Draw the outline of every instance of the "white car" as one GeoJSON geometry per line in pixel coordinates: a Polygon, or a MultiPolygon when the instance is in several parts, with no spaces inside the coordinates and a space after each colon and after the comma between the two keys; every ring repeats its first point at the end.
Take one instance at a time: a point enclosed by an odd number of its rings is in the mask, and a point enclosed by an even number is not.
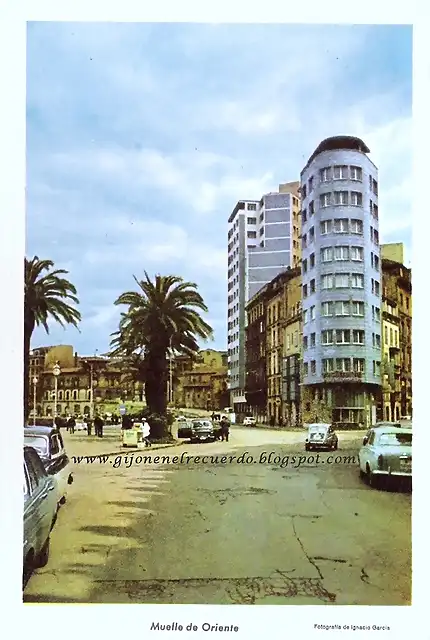
{"type": "Polygon", "coordinates": [[[252,426],[256,425],[256,418],[248,416],[249,417],[245,417],[244,420],[243,425],[246,426],[252,426]]]}
{"type": "Polygon", "coordinates": [[[77,422],[75,426],[75,431],[87,431],[87,423],[85,422],[77,422]]]}
{"type": "Polygon", "coordinates": [[[370,486],[375,486],[380,479],[397,477],[404,478],[411,478],[412,474],[412,430],[407,428],[391,426],[376,426],[370,429],[363,440],[363,445],[359,452],[359,459],[360,475],[370,486]]]}
{"type": "Polygon", "coordinates": [[[36,426],[24,427],[24,442],[25,446],[32,447],[36,450],[41,460],[48,475],[53,476],[56,482],[57,504],[59,506],[65,503],[70,485],[73,483],[73,477],[72,464],[65,450],[63,439],[61,433],[56,427],[36,426]]]}

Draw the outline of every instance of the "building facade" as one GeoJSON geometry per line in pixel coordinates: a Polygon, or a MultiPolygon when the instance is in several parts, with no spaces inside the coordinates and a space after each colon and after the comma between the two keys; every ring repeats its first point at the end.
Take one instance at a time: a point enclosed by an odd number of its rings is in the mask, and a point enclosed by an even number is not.
{"type": "Polygon", "coordinates": [[[270,193],[263,196],[260,201],[239,201],[229,218],[228,241],[228,334],[229,386],[233,410],[240,415],[247,412],[245,392],[246,375],[245,368],[246,316],[245,307],[249,300],[266,284],[272,281],[274,277],[287,268],[299,263],[301,251],[299,239],[300,231],[300,215],[299,182],[281,184],[278,192],[270,193]]]}
{"type": "Polygon", "coordinates": [[[223,351],[218,351],[211,349],[202,350],[194,357],[177,356],[174,360],[173,367],[174,374],[173,379],[173,398],[175,406],[179,408],[190,408],[210,410],[221,410],[229,406],[229,399],[227,373],[227,353],[223,351]]]}
{"type": "Polygon", "coordinates": [[[302,216],[303,376],[303,422],[312,422],[326,418],[343,427],[368,426],[376,422],[376,409],[381,383],[381,319],[382,293],[378,211],[378,171],[368,156],[369,150],[363,141],[348,135],[325,139],[312,154],[301,174],[302,216]]]}
{"type": "Polygon", "coordinates": [[[263,287],[260,291],[255,294],[248,303],[246,309],[247,316],[246,339],[245,347],[246,351],[245,363],[246,365],[246,377],[245,394],[248,413],[255,417],[258,423],[262,423],[266,422],[267,414],[267,376],[266,353],[267,346],[266,325],[266,310],[265,291],[266,287],[263,287]]]}
{"type": "Polygon", "coordinates": [[[383,312],[383,336],[382,340],[383,358],[382,362],[383,376],[383,413],[384,419],[396,420],[402,417],[411,417],[413,409],[412,404],[412,293],[411,270],[398,262],[383,257],[382,262],[383,312]]]}
{"type": "Polygon", "coordinates": [[[302,281],[300,267],[290,271],[288,278],[283,286],[284,291],[283,304],[285,311],[282,325],[283,337],[282,382],[282,423],[289,426],[301,426],[301,379],[302,345],[302,281]]]}

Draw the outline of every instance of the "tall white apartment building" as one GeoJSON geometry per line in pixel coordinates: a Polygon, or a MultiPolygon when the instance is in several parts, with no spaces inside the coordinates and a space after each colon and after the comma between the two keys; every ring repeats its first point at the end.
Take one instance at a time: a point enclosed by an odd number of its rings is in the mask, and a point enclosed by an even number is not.
{"type": "Polygon", "coordinates": [[[255,293],[282,271],[300,265],[301,255],[300,232],[301,234],[299,182],[293,182],[279,185],[279,192],[265,194],[260,201],[250,200],[239,200],[228,219],[228,349],[230,402],[233,409],[238,415],[246,413],[245,385],[246,381],[245,354],[246,304],[255,293]]]}

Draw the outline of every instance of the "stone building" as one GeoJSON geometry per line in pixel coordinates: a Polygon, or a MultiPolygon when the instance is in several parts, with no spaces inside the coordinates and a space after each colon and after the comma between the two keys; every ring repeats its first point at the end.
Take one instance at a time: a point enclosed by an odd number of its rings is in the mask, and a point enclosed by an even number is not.
{"type": "Polygon", "coordinates": [[[173,399],[176,407],[211,410],[220,410],[226,408],[229,404],[229,400],[227,372],[227,352],[210,349],[202,350],[193,358],[182,356],[176,356],[173,365],[174,376],[173,381],[173,399]]]}
{"type": "Polygon", "coordinates": [[[383,257],[382,262],[383,306],[382,353],[381,374],[382,380],[382,397],[381,418],[388,420],[396,420],[402,417],[412,417],[412,293],[411,270],[400,263],[383,257]]]}

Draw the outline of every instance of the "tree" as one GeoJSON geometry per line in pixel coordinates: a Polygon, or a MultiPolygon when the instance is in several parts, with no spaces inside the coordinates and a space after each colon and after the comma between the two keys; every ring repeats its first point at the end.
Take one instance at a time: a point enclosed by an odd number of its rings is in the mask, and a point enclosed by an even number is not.
{"type": "Polygon", "coordinates": [[[155,422],[151,431],[156,439],[167,435],[167,387],[169,367],[168,356],[169,352],[193,356],[199,351],[198,338],[208,340],[213,334],[212,328],[202,318],[199,311],[207,312],[208,310],[194,283],[184,281],[181,277],[170,275],[166,276],[156,275],[153,282],[145,271],[145,280],[139,280],[133,276],[140,290],[122,293],[115,302],[116,305],[126,305],[128,309],[121,317],[118,331],[112,334],[112,356],[118,356],[130,361],[140,380],[145,383],[145,398],[149,412],[163,419],[155,422]]]}
{"type": "Polygon", "coordinates": [[[24,292],[24,423],[27,422],[29,410],[29,361],[31,337],[36,325],[42,325],[49,335],[48,319],[52,318],[62,325],[71,324],[77,327],[81,317],[79,311],[68,303],[79,304],[74,285],[68,280],[63,277],[68,271],[61,269],[53,269],[54,263],[50,260],[41,260],[36,256],[30,260],[25,257],[24,292]]]}

